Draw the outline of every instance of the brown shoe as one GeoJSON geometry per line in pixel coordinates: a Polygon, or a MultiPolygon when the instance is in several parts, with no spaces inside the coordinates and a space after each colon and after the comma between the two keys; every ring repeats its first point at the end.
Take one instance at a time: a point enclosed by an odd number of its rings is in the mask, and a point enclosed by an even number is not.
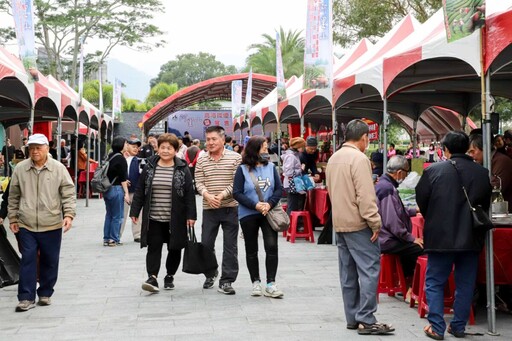
{"type": "Polygon", "coordinates": [[[39,297],[38,305],[41,306],[47,306],[51,305],[51,298],[49,297],[39,297]]]}
{"type": "Polygon", "coordinates": [[[23,300],[19,302],[15,309],[16,312],[24,312],[35,307],[35,302],[33,301],[27,300],[23,300]]]}
{"type": "Polygon", "coordinates": [[[363,335],[383,335],[391,333],[395,331],[395,328],[390,324],[376,323],[372,324],[368,324],[361,322],[359,322],[358,330],[358,334],[363,335]]]}

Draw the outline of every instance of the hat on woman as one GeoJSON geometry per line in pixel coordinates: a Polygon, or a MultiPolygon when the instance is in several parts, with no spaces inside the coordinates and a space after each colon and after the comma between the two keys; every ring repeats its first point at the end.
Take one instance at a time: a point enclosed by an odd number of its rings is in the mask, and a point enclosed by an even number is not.
{"type": "Polygon", "coordinates": [[[318,146],[318,142],[316,138],[313,136],[309,136],[306,140],[306,145],[309,147],[316,147],[318,146]]]}
{"type": "Polygon", "coordinates": [[[302,147],[302,148],[305,147],[306,143],[304,139],[301,137],[295,137],[290,140],[290,147],[294,149],[298,149],[302,147]]]}

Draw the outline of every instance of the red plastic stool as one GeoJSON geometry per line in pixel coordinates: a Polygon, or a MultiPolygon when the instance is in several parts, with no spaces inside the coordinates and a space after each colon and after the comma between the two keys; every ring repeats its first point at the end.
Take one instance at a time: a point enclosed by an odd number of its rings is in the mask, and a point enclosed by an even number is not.
{"type": "MultiPolygon", "coordinates": [[[[287,204],[282,204],[282,208],[286,213],[287,211],[287,204]]],[[[287,230],[286,230],[284,231],[283,232],[283,237],[285,237],[286,239],[287,234],[287,230]]]]}
{"type": "Polygon", "coordinates": [[[405,280],[405,278],[399,256],[391,254],[381,254],[380,261],[380,270],[378,290],[377,294],[386,293],[390,296],[394,297],[397,292],[401,292],[405,300],[407,292],[407,286],[405,280]]]}
{"type": "Polygon", "coordinates": [[[428,259],[427,256],[418,256],[416,264],[412,284],[410,302],[410,308],[414,307],[416,302],[418,302],[418,306],[421,307],[421,301],[424,289],[425,278],[427,263],[428,259]]]}
{"type": "MultiPolygon", "coordinates": [[[[445,287],[444,302],[444,314],[453,314],[453,306],[455,298],[455,282],[454,275],[453,270],[449,277],[445,287]]],[[[423,287],[419,302],[418,312],[421,318],[424,318],[426,314],[429,310],[426,298],[426,292],[423,287]]],[[[473,308],[472,305],[470,309],[469,324],[471,325],[475,325],[475,321],[473,308]]],[[[422,270],[422,272],[424,268],[423,277],[423,286],[424,288],[426,276],[426,264],[422,270]]]]}
{"type": "Polygon", "coordinates": [[[291,241],[291,243],[294,243],[296,238],[303,238],[314,243],[314,237],[311,218],[309,211],[292,211],[290,217],[290,226],[288,230],[286,235],[287,241],[291,241]],[[304,231],[299,233],[297,230],[298,218],[302,216],[304,223],[304,231]]]}

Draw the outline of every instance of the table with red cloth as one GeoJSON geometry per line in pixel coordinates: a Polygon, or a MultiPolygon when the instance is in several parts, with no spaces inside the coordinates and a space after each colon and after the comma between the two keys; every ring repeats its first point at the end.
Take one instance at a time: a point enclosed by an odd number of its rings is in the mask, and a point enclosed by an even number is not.
{"type": "Polygon", "coordinates": [[[308,192],[308,208],[311,214],[317,218],[318,218],[320,224],[324,225],[328,218],[329,214],[331,208],[330,201],[327,189],[316,188],[308,192]]]}
{"type": "MultiPolygon", "coordinates": [[[[494,277],[496,285],[512,285],[512,225],[508,225],[497,225],[493,232],[494,265],[494,277]]],[[[411,219],[413,226],[412,232],[415,237],[423,237],[424,218],[419,214],[411,219]]],[[[485,247],[481,253],[479,259],[479,263],[477,279],[477,283],[486,283],[485,247]]]]}

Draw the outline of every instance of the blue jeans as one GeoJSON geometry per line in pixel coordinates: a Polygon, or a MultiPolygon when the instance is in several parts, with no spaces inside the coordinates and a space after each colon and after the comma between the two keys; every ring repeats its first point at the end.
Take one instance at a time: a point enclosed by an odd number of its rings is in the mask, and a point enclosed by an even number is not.
{"type": "Polygon", "coordinates": [[[425,289],[427,301],[429,308],[428,318],[433,330],[440,335],[444,335],[446,324],[444,320],[444,289],[453,267],[456,287],[455,296],[455,301],[453,306],[454,314],[453,318],[450,323],[451,327],[454,332],[463,332],[468,321],[471,307],[478,266],[478,260],[479,254],[476,252],[459,252],[455,253],[429,253],[428,258],[425,289]]]}
{"type": "Polygon", "coordinates": [[[356,232],[336,232],[339,261],[339,273],[346,319],[347,324],[354,324],[358,322],[369,324],[377,323],[376,317],[374,315],[377,309],[377,291],[380,268],[380,246],[378,240],[372,243],[370,239],[372,235],[372,231],[369,227],[356,232]]]}
{"type": "Polygon", "coordinates": [[[104,225],[104,234],[103,241],[113,241],[117,243],[120,242],[120,233],[121,225],[123,221],[124,203],[124,191],[121,185],[117,185],[111,187],[108,191],[104,193],[103,197],[105,202],[106,210],[105,220],[104,225]]]}
{"type": "Polygon", "coordinates": [[[61,246],[62,234],[62,229],[45,232],[32,232],[24,228],[20,228],[18,236],[21,247],[21,252],[22,256],[21,261],[18,289],[18,301],[26,300],[35,301],[37,281],[37,275],[38,271],[37,267],[38,251],[39,253],[39,286],[37,293],[39,297],[51,297],[54,291],[54,287],[56,283],[58,275],[59,258],[61,246]]]}

